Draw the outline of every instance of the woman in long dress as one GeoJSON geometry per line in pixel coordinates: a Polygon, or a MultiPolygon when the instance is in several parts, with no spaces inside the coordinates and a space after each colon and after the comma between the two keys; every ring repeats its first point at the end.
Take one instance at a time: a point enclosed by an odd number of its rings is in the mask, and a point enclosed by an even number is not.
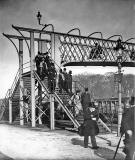
{"type": "Polygon", "coordinates": [[[75,94],[71,97],[71,101],[73,102],[75,109],[75,114],[76,116],[79,115],[79,114],[82,110],[81,99],[80,94],[80,90],[77,90],[75,94]]]}

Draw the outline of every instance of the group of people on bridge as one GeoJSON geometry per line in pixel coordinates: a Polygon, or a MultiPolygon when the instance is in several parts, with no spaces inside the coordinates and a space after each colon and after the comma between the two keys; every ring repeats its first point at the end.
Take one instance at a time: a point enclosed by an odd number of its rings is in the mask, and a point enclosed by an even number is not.
{"type": "Polygon", "coordinates": [[[59,74],[58,71],[56,69],[55,64],[51,58],[50,57],[48,53],[49,52],[43,53],[38,52],[38,53],[35,58],[36,67],[37,69],[37,73],[42,81],[43,81],[46,76],[48,80],[48,85],[50,92],[53,92],[55,90],[56,84],[57,83],[59,84],[57,85],[59,89],[59,90],[61,94],[63,89],[64,90],[69,93],[72,93],[72,72],[73,71],[69,70],[68,74],[66,69],[65,67],[62,71],[61,67],[59,70],[59,74]]]}
{"type": "Polygon", "coordinates": [[[38,53],[35,58],[36,67],[37,69],[37,73],[42,81],[46,76],[48,79],[48,85],[51,92],[55,90],[54,89],[56,85],[56,80],[57,74],[54,63],[50,57],[48,53],[49,52],[44,53],[38,52],[38,53]]]}

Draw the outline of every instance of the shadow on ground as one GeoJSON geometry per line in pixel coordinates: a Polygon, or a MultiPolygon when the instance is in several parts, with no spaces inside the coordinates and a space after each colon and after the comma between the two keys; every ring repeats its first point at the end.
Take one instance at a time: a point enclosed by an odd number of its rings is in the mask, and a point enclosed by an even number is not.
{"type": "MultiPolygon", "coordinates": [[[[115,153],[116,152],[108,148],[102,147],[98,148],[100,149],[94,150],[94,154],[98,156],[99,157],[104,158],[106,160],[113,160],[113,158],[115,153]]],[[[78,138],[72,138],[71,141],[73,145],[79,145],[83,147],[84,145],[83,140],[81,140],[78,138]]],[[[124,160],[124,156],[125,157],[123,154],[117,153],[115,159],[116,160],[124,160]]]]}
{"type": "Polygon", "coordinates": [[[83,140],[81,140],[78,138],[72,138],[71,141],[73,145],[77,145],[84,146],[84,144],[83,140]]]}
{"type": "Polygon", "coordinates": [[[1,152],[0,153],[0,160],[13,160],[13,159],[7,156],[1,152]]]}
{"type": "MultiPolygon", "coordinates": [[[[94,154],[99,156],[99,157],[103,158],[107,160],[113,160],[113,158],[115,153],[116,152],[112,150],[107,148],[101,147],[100,148],[94,151],[94,154]]],[[[117,153],[115,159],[116,160],[124,160],[124,156],[125,157],[123,154],[117,153]]]]}

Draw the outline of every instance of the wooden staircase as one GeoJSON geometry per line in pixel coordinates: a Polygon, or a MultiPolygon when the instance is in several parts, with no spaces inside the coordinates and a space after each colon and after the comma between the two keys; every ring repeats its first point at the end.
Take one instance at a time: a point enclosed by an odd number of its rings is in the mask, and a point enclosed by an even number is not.
{"type": "MultiPolygon", "coordinates": [[[[68,119],[64,120],[63,119],[63,124],[70,124],[71,127],[75,126],[77,128],[82,122],[83,124],[83,115],[81,115],[76,118],[74,117],[72,112],[68,109],[69,105],[69,103],[68,103],[71,97],[64,91],[63,90],[62,94],[60,93],[59,93],[58,88],[54,93],[55,100],[60,104],[62,108],[65,112],[66,116],[67,114],[68,119]]],[[[20,120],[19,117],[19,99],[20,95],[19,90],[19,81],[18,81],[16,86],[13,92],[12,99],[12,109],[13,121],[15,121],[15,122],[20,120]]],[[[31,87],[30,72],[26,72],[28,73],[23,74],[23,80],[25,89],[26,88],[30,91],[31,91],[31,87]]],[[[47,87],[48,85],[47,78],[45,78],[44,82],[40,80],[40,79],[36,73],[35,73],[37,77],[38,82],[47,92],[48,95],[49,93],[49,91],[47,87]]],[[[104,128],[105,131],[111,132],[110,130],[104,122],[100,119],[98,121],[99,126],[103,126],[99,128],[104,128]]],[[[8,121],[8,115],[9,111],[7,106],[3,117],[7,119],[8,121]]],[[[61,122],[62,124],[62,121],[61,122]]]]}
{"type": "MultiPolygon", "coordinates": [[[[19,81],[18,81],[13,92],[12,97],[12,118],[13,122],[16,121],[16,117],[18,122],[19,119],[19,109],[20,111],[19,106],[20,93],[19,90],[19,81]]],[[[26,87],[30,92],[31,90],[31,83],[30,76],[30,72],[26,72],[28,73],[23,74],[23,80],[25,89],[26,87]]],[[[5,111],[3,115],[3,118],[1,119],[8,121],[9,119],[9,108],[8,105],[5,109],[5,111]]]]}

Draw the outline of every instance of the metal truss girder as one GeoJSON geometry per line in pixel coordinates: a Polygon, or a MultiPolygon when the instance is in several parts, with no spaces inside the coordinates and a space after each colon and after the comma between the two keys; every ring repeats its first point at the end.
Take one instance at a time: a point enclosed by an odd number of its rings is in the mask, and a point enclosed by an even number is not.
{"type": "MultiPolygon", "coordinates": [[[[105,62],[115,62],[117,61],[118,53],[113,49],[116,47],[117,41],[112,40],[108,39],[96,38],[92,37],[88,37],[79,35],[75,35],[62,33],[42,30],[36,29],[27,28],[15,26],[11,26],[14,28],[20,31],[30,32],[37,33],[47,34],[49,35],[53,34],[59,36],[60,46],[59,45],[59,50],[61,54],[62,59],[61,61],[63,64],[66,63],[74,61],[87,61],[87,60],[95,62],[93,60],[105,62]],[[100,55],[96,56],[96,54],[91,57],[92,58],[88,58],[92,49],[95,45],[95,43],[96,43],[101,46],[102,50],[102,55],[100,55]],[[96,58],[93,57],[95,56],[96,58]]],[[[122,44],[124,47],[125,48],[123,52],[122,58],[122,62],[130,62],[131,60],[130,58],[131,54],[131,50],[135,50],[135,45],[134,43],[122,42],[122,44]]]]}
{"type": "MultiPolygon", "coordinates": [[[[66,67],[67,66],[104,66],[102,67],[109,66],[118,66],[118,63],[117,62],[113,62],[107,61],[109,62],[105,61],[106,62],[98,61],[94,61],[88,62],[90,61],[82,62],[77,61],[73,62],[68,62],[62,65],[66,67]]],[[[120,65],[122,65],[122,67],[135,67],[135,62],[124,62],[120,65]]]]}
{"type": "MultiPolygon", "coordinates": [[[[108,40],[102,39],[93,38],[89,37],[85,37],[85,38],[68,35],[69,36],[59,38],[61,43],[60,51],[62,55],[62,60],[61,60],[64,66],[64,63],[72,62],[76,62],[81,61],[79,62],[86,61],[92,61],[91,66],[93,63],[94,62],[98,61],[107,62],[117,62],[118,53],[117,52],[114,48],[116,47],[117,41],[108,40]],[[96,44],[100,45],[100,50],[95,49],[93,48],[95,47],[95,43],[96,44]],[[98,53],[96,52],[92,53],[92,48],[95,52],[97,50],[98,52],[98,53]]],[[[132,49],[133,50],[135,50],[135,44],[122,42],[122,46],[123,45],[125,49],[123,50],[122,57],[122,62],[130,62],[132,61],[130,58],[132,49]]],[[[98,63],[94,64],[96,65],[98,65],[98,63]]],[[[123,64],[126,65],[126,64],[127,63],[123,64]]],[[[129,63],[128,65],[130,66],[129,63]]],[[[66,64],[65,65],[66,67],[66,64]]],[[[132,67],[132,64],[131,65],[132,67]]]]}
{"type": "MultiPolygon", "coordinates": [[[[16,35],[12,35],[6,34],[3,33],[3,35],[9,38],[15,39],[19,39],[24,40],[25,39],[26,40],[30,40],[30,37],[25,37],[16,35]]],[[[34,37],[34,41],[43,41],[47,43],[50,43],[51,41],[47,39],[35,38],[34,37]]]]}

